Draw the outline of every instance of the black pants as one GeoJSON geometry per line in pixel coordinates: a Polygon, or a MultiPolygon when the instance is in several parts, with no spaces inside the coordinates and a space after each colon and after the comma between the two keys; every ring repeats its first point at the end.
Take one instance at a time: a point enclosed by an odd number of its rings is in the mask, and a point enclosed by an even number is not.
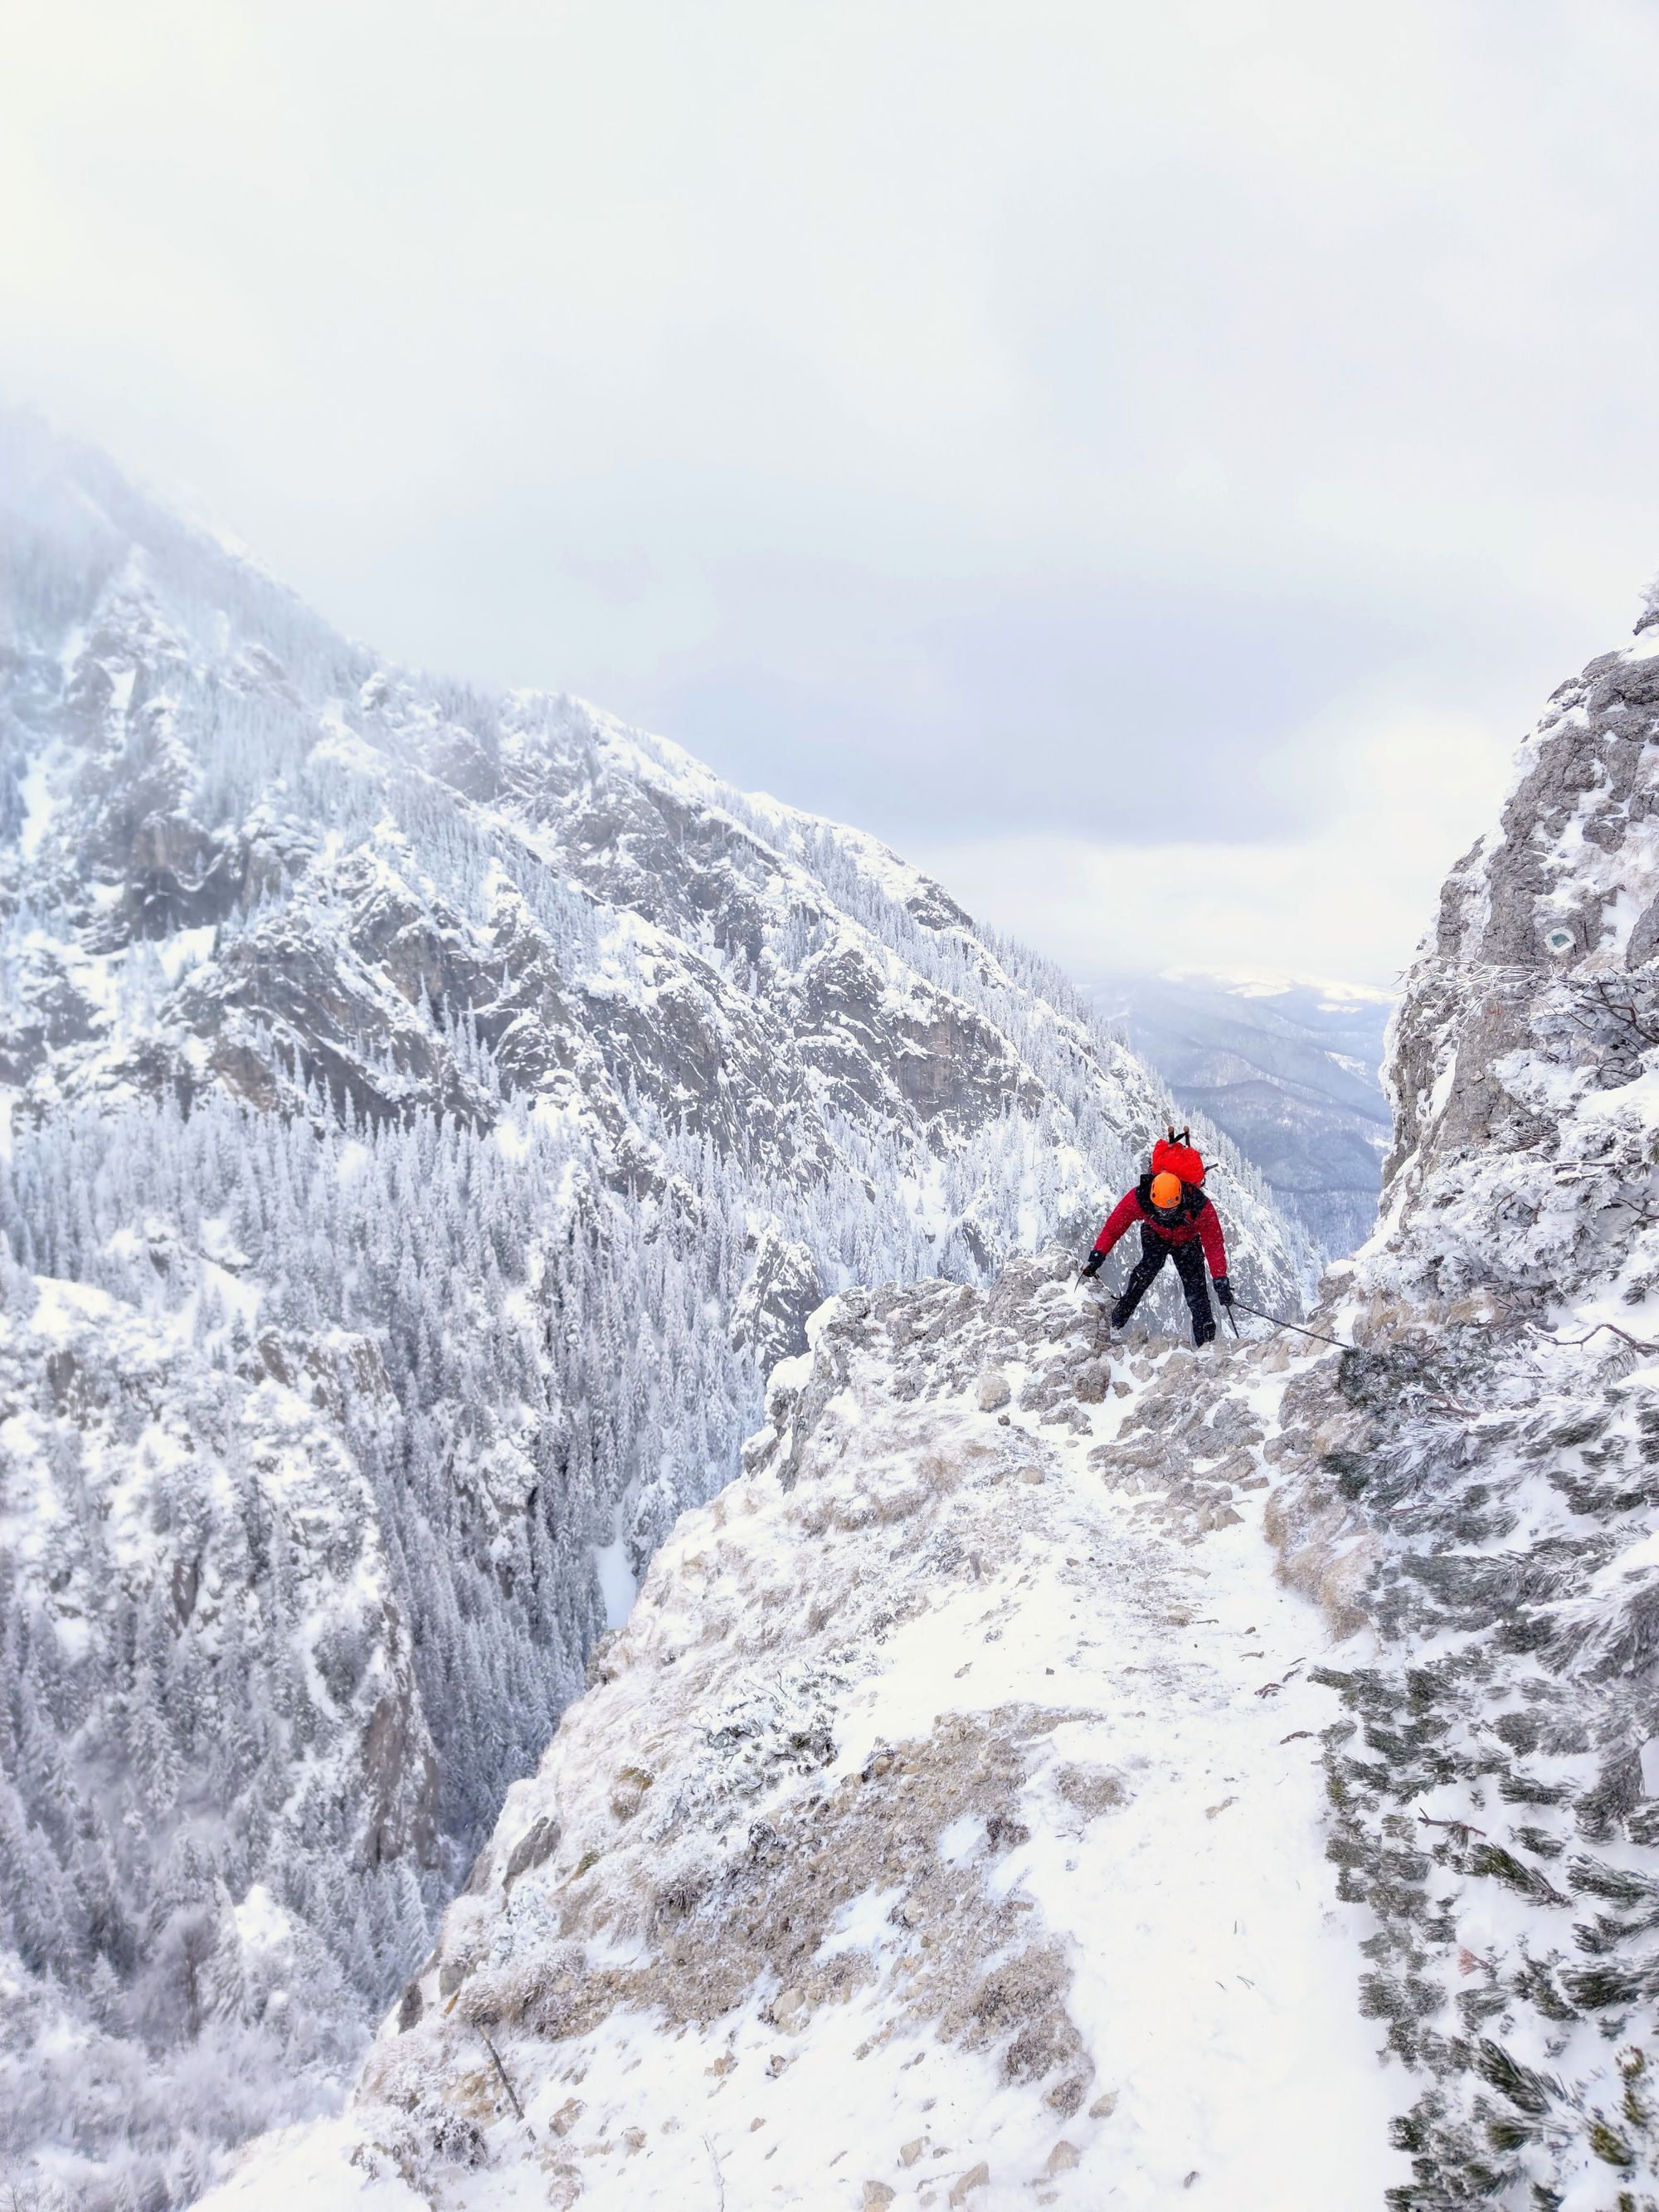
{"type": "Polygon", "coordinates": [[[1202,1346],[1216,1335],[1216,1325],[1210,1300],[1201,1243],[1196,1238],[1172,1245],[1147,1224],[1141,1225],[1141,1257],[1132,1271],[1110,1316],[1115,1327],[1121,1327],[1129,1319],[1167,1261],[1173,1256],[1192,1319],[1194,1343],[1202,1346]]]}

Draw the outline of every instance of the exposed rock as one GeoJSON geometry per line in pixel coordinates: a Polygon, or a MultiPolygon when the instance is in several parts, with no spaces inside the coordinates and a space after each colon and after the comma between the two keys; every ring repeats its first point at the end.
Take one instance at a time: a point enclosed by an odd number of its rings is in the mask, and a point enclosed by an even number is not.
{"type": "Polygon", "coordinates": [[[540,1865],[556,1850],[562,1834],[557,1820],[544,1818],[532,1822],[509,1854],[503,1872],[503,1889],[508,1889],[518,1876],[540,1865]]]}
{"type": "Polygon", "coordinates": [[[1008,1404],[1011,1397],[1010,1387],[1006,1376],[1000,1370],[988,1370],[979,1377],[976,1390],[976,1401],[982,1411],[994,1411],[1008,1404]]]}
{"type": "Polygon", "coordinates": [[[1063,1799],[1090,1819],[1123,1805],[1130,1793],[1123,1778],[1109,1770],[1067,1763],[1056,1771],[1055,1785],[1063,1799]]]}
{"type": "Polygon", "coordinates": [[[1390,1076],[1397,1130],[1382,1201],[1387,1236],[1331,1285],[1316,1326],[1358,1347],[1318,1358],[1287,1394],[1267,1523],[1293,1582],[1319,1599],[1339,1630],[1374,1629],[1377,1656],[1331,1673],[1349,1719],[1326,1736],[1334,1859],[1344,1893],[1379,1914],[1364,2002],[1408,2075],[1398,2127],[1417,2177],[1401,2205],[1554,2203],[1610,2162],[1632,2186],[1659,2176],[1659,2136],[1629,2032],[1646,1920],[1595,1910],[1610,1883],[1627,1902],[1659,1885],[1659,1836],[1644,1759],[1659,1726],[1648,1677],[1654,1632],[1645,1593],[1659,1424],[1650,1352],[1659,1332],[1659,1115],[1651,1100],[1658,1057],[1659,662],[1640,650],[1602,656],[1559,691],[1524,748],[1500,828],[1454,870],[1400,1005],[1390,1076]]]}

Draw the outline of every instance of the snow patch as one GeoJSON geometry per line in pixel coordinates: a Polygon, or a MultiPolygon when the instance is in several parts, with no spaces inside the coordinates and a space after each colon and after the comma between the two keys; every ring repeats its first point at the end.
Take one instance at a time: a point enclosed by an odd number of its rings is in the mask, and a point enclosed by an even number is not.
{"type": "Polygon", "coordinates": [[[620,1536],[605,1546],[595,1549],[594,1557],[607,1629],[619,1628],[627,1621],[638,1593],[625,1542],[620,1536]]]}
{"type": "Polygon", "coordinates": [[[26,863],[34,860],[49,830],[58,807],[49,773],[47,756],[33,758],[19,785],[24,813],[19,840],[21,856],[26,863]]]}
{"type": "Polygon", "coordinates": [[[256,1883],[251,1887],[243,1900],[233,1909],[238,1936],[244,1948],[250,1952],[271,1952],[290,1948],[295,1929],[290,1918],[264,1883],[256,1883]]]}

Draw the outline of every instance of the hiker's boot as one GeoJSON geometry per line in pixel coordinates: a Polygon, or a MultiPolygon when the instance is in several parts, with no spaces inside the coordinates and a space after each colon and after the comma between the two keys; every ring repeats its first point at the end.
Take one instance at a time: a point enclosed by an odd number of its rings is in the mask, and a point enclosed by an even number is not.
{"type": "Polygon", "coordinates": [[[1212,1318],[1200,1322],[1195,1322],[1194,1327],[1194,1346],[1200,1348],[1213,1340],[1217,1334],[1217,1325],[1212,1318]]]}

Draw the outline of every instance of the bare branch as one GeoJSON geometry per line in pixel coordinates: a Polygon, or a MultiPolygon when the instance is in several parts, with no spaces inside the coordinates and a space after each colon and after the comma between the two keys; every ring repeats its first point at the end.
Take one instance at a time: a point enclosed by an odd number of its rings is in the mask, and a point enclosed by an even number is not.
{"type": "Polygon", "coordinates": [[[489,2037],[482,2026],[475,2023],[518,2119],[523,2124],[525,2113],[501,2059],[489,2037]]]}
{"type": "Polygon", "coordinates": [[[1585,1335],[1578,1339],[1568,1340],[1547,1335],[1546,1340],[1559,1348],[1577,1348],[1589,1343],[1598,1334],[1607,1330],[1620,1338],[1626,1344],[1640,1352],[1654,1353],[1659,1352],[1659,1344],[1650,1343],[1635,1338],[1617,1325],[1607,1321],[1597,1324],[1585,1335]]]}

